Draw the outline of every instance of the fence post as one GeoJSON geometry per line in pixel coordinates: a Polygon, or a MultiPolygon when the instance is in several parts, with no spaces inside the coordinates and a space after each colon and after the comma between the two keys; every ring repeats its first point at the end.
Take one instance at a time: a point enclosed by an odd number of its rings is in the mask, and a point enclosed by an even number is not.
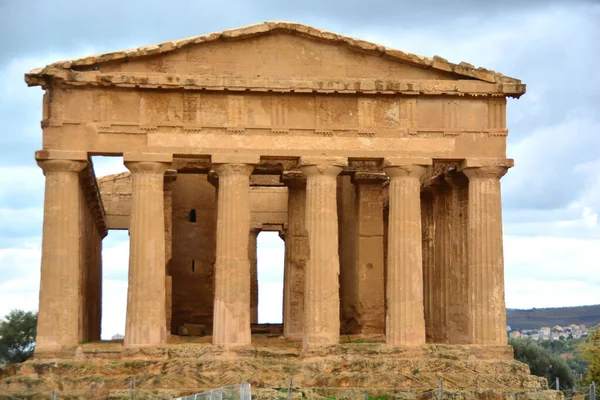
{"type": "Polygon", "coordinates": [[[438,400],[442,400],[441,393],[441,380],[442,379],[438,380],[438,385],[436,399],[438,400]]]}
{"type": "Polygon", "coordinates": [[[52,391],[51,395],[51,399],[53,400],[57,400],[57,395],[55,391],[52,391]]]}
{"type": "Polygon", "coordinates": [[[590,396],[590,400],[595,400],[596,396],[596,390],[595,383],[593,380],[592,383],[590,385],[589,392],[590,396]]]}
{"type": "Polygon", "coordinates": [[[560,384],[559,377],[556,377],[555,380],[555,389],[558,391],[560,391],[560,384]]]}
{"type": "Polygon", "coordinates": [[[287,399],[290,400],[292,397],[292,378],[290,378],[288,382],[288,390],[287,399]]]}

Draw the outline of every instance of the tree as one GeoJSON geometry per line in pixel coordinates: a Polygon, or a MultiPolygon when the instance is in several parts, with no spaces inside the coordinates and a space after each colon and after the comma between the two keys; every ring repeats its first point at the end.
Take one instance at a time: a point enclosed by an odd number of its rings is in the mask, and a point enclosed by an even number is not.
{"type": "Polygon", "coordinates": [[[512,339],[508,342],[514,347],[514,356],[516,360],[523,362],[529,365],[531,373],[537,376],[546,377],[550,384],[559,378],[561,388],[566,389],[572,388],[575,384],[575,378],[569,366],[565,360],[557,354],[553,354],[549,348],[545,348],[530,340],[516,339],[512,339]]]}
{"type": "Polygon", "coordinates": [[[35,348],[35,341],[37,321],[37,312],[18,310],[14,310],[0,320],[0,363],[17,363],[25,361],[32,356],[35,348]]]}
{"type": "Polygon", "coordinates": [[[582,356],[589,364],[587,374],[587,380],[590,384],[593,380],[597,383],[600,382],[600,327],[591,334],[586,342],[583,347],[582,356]]]}

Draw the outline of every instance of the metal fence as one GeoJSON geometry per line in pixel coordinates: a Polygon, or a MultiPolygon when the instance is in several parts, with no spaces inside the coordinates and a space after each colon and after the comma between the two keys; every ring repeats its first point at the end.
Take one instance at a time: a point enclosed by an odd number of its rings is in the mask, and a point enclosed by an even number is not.
{"type": "Polygon", "coordinates": [[[249,383],[243,383],[236,385],[226,386],[209,391],[182,397],[175,398],[174,400],[251,400],[251,387],[249,383]]]}

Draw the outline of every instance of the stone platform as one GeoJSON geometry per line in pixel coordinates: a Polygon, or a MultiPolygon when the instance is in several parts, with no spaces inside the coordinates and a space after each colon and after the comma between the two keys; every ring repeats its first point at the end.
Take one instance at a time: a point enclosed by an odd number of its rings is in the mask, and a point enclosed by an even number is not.
{"type": "Polygon", "coordinates": [[[370,395],[404,393],[410,388],[414,394],[437,388],[441,379],[446,390],[467,393],[483,399],[500,399],[503,392],[540,392],[535,396],[518,398],[556,398],[554,392],[543,392],[547,386],[546,379],[530,375],[527,365],[513,360],[511,346],[481,347],[477,346],[429,345],[413,348],[388,348],[378,340],[345,337],[342,344],[308,352],[302,352],[300,342],[290,341],[267,335],[253,335],[253,345],[230,349],[210,344],[210,337],[194,338],[173,338],[174,343],[158,347],[126,348],[120,343],[111,342],[91,343],[53,353],[36,354],[36,358],[20,365],[0,367],[0,392],[22,395],[45,394],[55,391],[73,396],[96,397],[120,391],[126,398],[133,376],[140,391],[158,393],[166,397],[195,393],[241,382],[251,382],[253,398],[275,399],[288,396],[281,391],[290,385],[290,378],[298,399],[302,393],[309,398],[352,398],[368,391],[370,395]]]}

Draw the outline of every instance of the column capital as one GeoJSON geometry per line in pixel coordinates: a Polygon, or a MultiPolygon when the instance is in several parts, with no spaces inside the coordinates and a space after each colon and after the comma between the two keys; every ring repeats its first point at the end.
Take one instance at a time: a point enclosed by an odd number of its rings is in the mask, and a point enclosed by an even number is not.
{"type": "Polygon", "coordinates": [[[167,170],[169,166],[168,163],[153,161],[127,161],[123,164],[134,174],[139,173],[149,173],[164,174],[167,170]]]}
{"type": "Polygon", "coordinates": [[[466,159],[462,161],[459,170],[465,174],[470,179],[477,178],[500,179],[508,170],[510,168],[514,166],[514,160],[510,159],[487,159],[480,158],[476,159],[466,159]]]}
{"type": "Polygon", "coordinates": [[[289,187],[294,187],[302,188],[306,187],[306,176],[300,171],[284,171],[280,177],[280,181],[289,187]]]}
{"type": "Polygon", "coordinates": [[[124,163],[133,162],[153,162],[171,164],[173,161],[173,155],[166,153],[153,153],[131,152],[127,152],[123,154],[123,159],[124,163]]]}
{"type": "Polygon", "coordinates": [[[238,175],[249,177],[254,169],[254,166],[250,164],[240,163],[236,163],[232,164],[219,164],[213,165],[213,169],[216,173],[218,178],[232,176],[240,176],[238,175]]]}
{"type": "Polygon", "coordinates": [[[298,166],[303,173],[307,176],[316,176],[321,175],[334,177],[340,174],[344,167],[348,165],[348,159],[344,157],[308,156],[310,157],[299,157],[298,166]]]}
{"type": "Polygon", "coordinates": [[[387,181],[388,181],[388,177],[385,173],[381,172],[367,172],[359,171],[352,174],[351,180],[353,184],[375,184],[380,185],[387,181]]]}
{"type": "Polygon", "coordinates": [[[140,153],[133,152],[129,153],[124,153],[123,157],[124,165],[133,173],[151,173],[164,174],[171,164],[172,162],[172,154],[154,153],[140,153]]]}
{"type": "Polygon", "coordinates": [[[88,164],[88,157],[87,152],[79,151],[44,150],[39,150],[35,152],[35,158],[39,167],[43,170],[44,174],[51,172],[81,172],[88,164]]]}
{"type": "Polygon", "coordinates": [[[38,166],[43,170],[44,174],[51,172],[72,172],[76,173],[80,172],[86,168],[89,162],[85,161],[75,160],[59,159],[49,159],[45,160],[37,160],[38,166]]]}
{"type": "Polygon", "coordinates": [[[419,179],[425,172],[427,167],[432,165],[432,159],[428,158],[401,158],[391,157],[389,158],[385,158],[383,164],[383,170],[391,179],[396,178],[414,178],[419,179]]]}

